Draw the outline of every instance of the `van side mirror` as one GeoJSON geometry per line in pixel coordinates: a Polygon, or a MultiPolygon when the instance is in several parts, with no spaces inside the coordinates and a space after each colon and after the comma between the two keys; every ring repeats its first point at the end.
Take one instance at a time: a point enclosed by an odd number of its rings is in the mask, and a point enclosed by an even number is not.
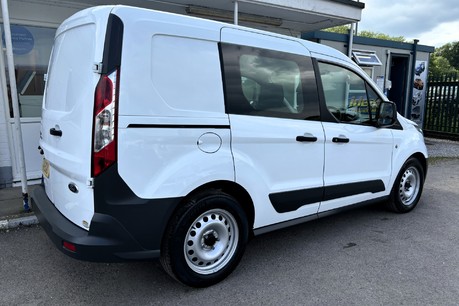
{"type": "Polygon", "coordinates": [[[397,112],[395,103],[387,101],[382,101],[379,106],[376,116],[377,120],[377,126],[380,127],[389,127],[395,124],[397,116],[397,112]]]}

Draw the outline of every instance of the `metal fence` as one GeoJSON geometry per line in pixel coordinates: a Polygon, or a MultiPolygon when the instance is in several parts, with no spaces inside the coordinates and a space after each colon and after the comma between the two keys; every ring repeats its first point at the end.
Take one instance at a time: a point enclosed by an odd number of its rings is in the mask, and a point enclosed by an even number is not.
{"type": "Polygon", "coordinates": [[[426,108],[424,124],[424,130],[428,133],[442,135],[446,137],[457,138],[459,137],[459,102],[458,98],[459,78],[459,74],[448,74],[450,75],[430,76],[428,82],[428,86],[426,92],[426,108]]]}

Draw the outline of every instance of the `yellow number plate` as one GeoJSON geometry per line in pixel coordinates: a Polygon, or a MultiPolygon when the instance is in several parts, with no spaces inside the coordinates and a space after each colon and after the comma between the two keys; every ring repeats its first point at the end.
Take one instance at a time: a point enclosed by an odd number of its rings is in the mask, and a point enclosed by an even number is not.
{"type": "Polygon", "coordinates": [[[42,168],[42,172],[44,176],[44,177],[49,178],[50,172],[50,166],[49,161],[48,161],[45,159],[43,159],[42,168]]]}

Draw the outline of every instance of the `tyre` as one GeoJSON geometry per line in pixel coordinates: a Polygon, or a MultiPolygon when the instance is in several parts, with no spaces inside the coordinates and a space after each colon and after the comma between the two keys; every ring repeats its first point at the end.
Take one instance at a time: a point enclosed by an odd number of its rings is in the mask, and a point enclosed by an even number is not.
{"type": "Polygon", "coordinates": [[[174,278],[184,284],[194,287],[206,287],[218,283],[226,277],[235,269],[243,255],[248,238],[248,222],[244,211],[233,197],[221,192],[208,192],[199,195],[188,201],[172,218],[162,245],[161,256],[161,263],[165,271],[174,278]]]}
{"type": "Polygon", "coordinates": [[[411,211],[417,204],[420,198],[423,189],[424,179],[424,170],[418,159],[414,158],[411,158],[406,161],[397,177],[391,192],[391,198],[389,204],[389,208],[394,211],[400,213],[405,213],[411,211]]]}

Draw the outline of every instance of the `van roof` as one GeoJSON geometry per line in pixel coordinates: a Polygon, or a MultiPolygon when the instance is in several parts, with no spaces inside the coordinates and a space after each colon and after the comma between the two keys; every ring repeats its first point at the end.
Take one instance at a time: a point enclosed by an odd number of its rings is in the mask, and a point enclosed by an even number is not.
{"type": "Polygon", "coordinates": [[[284,35],[276,33],[247,27],[218,21],[191,16],[143,8],[121,5],[108,5],[106,6],[98,6],[85,9],[73,15],[64,21],[58,29],[56,35],[72,27],[85,22],[89,19],[95,21],[100,18],[106,19],[109,13],[115,13],[121,10],[140,10],[151,13],[153,18],[164,19],[171,22],[185,23],[189,23],[193,25],[202,27],[212,31],[220,32],[222,28],[231,28],[238,29],[275,37],[299,42],[311,52],[327,55],[348,62],[352,62],[348,57],[341,52],[328,46],[298,38],[284,35]]]}

